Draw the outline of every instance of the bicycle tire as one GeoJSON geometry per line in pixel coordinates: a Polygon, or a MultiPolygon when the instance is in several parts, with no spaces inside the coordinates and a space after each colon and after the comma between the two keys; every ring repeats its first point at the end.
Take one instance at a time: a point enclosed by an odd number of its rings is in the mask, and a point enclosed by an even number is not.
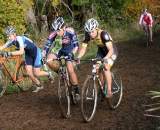
{"type": "Polygon", "coordinates": [[[4,94],[10,82],[8,78],[8,76],[6,76],[4,70],[2,69],[0,69],[0,96],[1,98],[4,94]]]}
{"type": "Polygon", "coordinates": [[[97,102],[97,91],[96,82],[94,78],[92,77],[94,76],[89,75],[88,76],[85,81],[82,88],[81,97],[81,113],[84,121],[86,122],[90,122],[93,118],[96,112],[97,102]]]}
{"type": "Polygon", "coordinates": [[[58,78],[58,93],[59,103],[61,111],[62,116],[65,118],[69,118],[71,115],[71,113],[70,106],[71,108],[70,103],[70,97],[68,85],[65,77],[61,75],[63,74],[59,73],[58,78]]]}
{"type": "Polygon", "coordinates": [[[25,68],[25,64],[23,63],[22,62],[17,71],[16,78],[17,81],[16,84],[19,88],[21,91],[25,91],[29,90],[32,86],[32,81],[27,73],[25,68]]]}
{"type": "Polygon", "coordinates": [[[156,36],[159,32],[160,34],[160,23],[156,23],[153,28],[153,35],[156,36]]]}
{"type": "Polygon", "coordinates": [[[150,38],[149,28],[150,27],[146,26],[144,31],[145,33],[145,46],[148,47],[151,45],[150,38]]]}
{"type": "Polygon", "coordinates": [[[117,72],[112,72],[112,97],[110,98],[108,98],[109,107],[112,109],[116,109],[120,104],[122,99],[123,93],[123,87],[121,77],[117,72]]]}

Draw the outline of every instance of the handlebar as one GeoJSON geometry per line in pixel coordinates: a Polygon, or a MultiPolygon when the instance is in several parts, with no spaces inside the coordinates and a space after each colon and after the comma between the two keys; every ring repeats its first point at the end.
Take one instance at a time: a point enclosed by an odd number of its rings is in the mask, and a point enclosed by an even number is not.
{"type": "Polygon", "coordinates": [[[105,60],[101,58],[95,58],[91,59],[81,60],[82,61],[94,62],[101,61],[103,63],[105,60]]]}

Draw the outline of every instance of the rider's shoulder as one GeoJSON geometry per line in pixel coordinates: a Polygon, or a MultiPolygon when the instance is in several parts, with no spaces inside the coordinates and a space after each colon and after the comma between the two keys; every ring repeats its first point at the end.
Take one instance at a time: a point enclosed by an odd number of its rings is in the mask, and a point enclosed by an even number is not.
{"type": "Polygon", "coordinates": [[[151,13],[148,13],[148,16],[152,16],[151,13]]]}
{"type": "Polygon", "coordinates": [[[18,36],[20,35],[16,36],[17,41],[21,40],[25,37],[23,36],[18,36]]]}
{"type": "Polygon", "coordinates": [[[107,31],[102,30],[101,33],[101,38],[107,41],[113,41],[112,37],[110,35],[107,31]]]}

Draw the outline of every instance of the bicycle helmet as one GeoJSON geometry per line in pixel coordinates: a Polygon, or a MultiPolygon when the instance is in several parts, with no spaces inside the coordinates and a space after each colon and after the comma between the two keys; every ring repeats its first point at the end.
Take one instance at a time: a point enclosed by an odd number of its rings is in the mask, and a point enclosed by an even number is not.
{"type": "Polygon", "coordinates": [[[64,21],[62,17],[58,17],[57,20],[56,18],[52,24],[53,29],[56,31],[60,29],[62,29],[60,28],[64,25],[64,21]]]}
{"type": "Polygon", "coordinates": [[[99,23],[97,22],[98,21],[93,18],[92,18],[88,20],[85,24],[84,28],[86,32],[90,32],[94,30],[92,29],[96,29],[99,25],[99,23]]]}
{"type": "Polygon", "coordinates": [[[147,16],[147,8],[145,8],[143,12],[145,16],[146,14],[147,16]]]}
{"type": "Polygon", "coordinates": [[[5,31],[6,35],[10,35],[16,33],[16,31],[14,27],[13,26],[9,26],[7,27],[6,27],[5,31]]]}

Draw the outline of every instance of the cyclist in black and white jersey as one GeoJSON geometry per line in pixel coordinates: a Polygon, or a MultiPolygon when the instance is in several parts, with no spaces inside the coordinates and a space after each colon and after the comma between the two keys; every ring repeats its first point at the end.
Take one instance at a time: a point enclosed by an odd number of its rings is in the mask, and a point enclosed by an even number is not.
{"type": "MultiPolygon", "coordinates": [[[[108,87],[108,92],[107,96],[110,97],[112,96],[111,89],[112,81],[111,72],[110,70],[115,61],[117,57],[117,51],[116,47],[113,43],[113,41],[109,33],[97,27],[99,26],[98,21],[92,18],[91,18],[86,22],[84,27],[85,31],[85,38],[82,44],[82,46],[77,57],[79,60],[85,54],[87,47],[90,42],[90,41],[94,40],[97,45],[98,49],[97,56],[95,57],[104,59],[105,63],[105,68],[104,73],[105,81],[107,81],[108,87]]],[[[103,77],[102,74],[101,77],[103,77]]],[[[102,78],[101,79],[102,81],[102,78]]]]}

